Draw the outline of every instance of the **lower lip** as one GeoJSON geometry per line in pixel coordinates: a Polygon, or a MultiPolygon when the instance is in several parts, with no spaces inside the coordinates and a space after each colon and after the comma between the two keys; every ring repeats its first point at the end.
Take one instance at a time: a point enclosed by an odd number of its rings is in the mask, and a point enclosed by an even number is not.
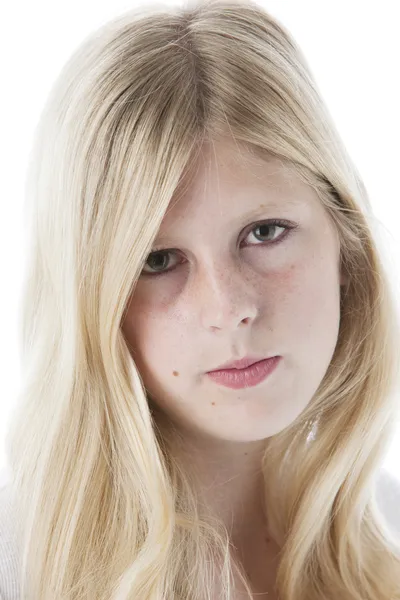
{"type": "Polygon", "coordinates": [[[244,369],[230,369],[207,372],[207,375],[215,382],[226,387],[234,389],[238,389],[255,386],[267,378],[269,374],[273,371],[280,361],[281,357],[280,355],[257,362],[244,369]]]}

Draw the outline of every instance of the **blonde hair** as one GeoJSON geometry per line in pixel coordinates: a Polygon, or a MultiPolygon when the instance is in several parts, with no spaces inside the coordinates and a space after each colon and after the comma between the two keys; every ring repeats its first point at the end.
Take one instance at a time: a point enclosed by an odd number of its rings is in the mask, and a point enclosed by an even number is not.
{"type": "Polygon", "coordinates": [[[336,226],[340,240],[340,260],[349,280],[341,291],[340,329],[334,355],[320,386],[301,415],[288,428],[266,440],[263,464],[268,521],[281,550],[276,586],[281,600],[392,600],[400,598],[400,547],[378,507],[376,492],[379,469],[395,433],[399,407],[394,391],[399,380],[399,324],[391,285],[374,236],[374,220],[367,191],[338,134],[303,55],[286,28],[252,1],[200,1],[173,8],[153,4],[124,13],[89,36],[61,70],[38,123],[26,183],[26,210],[30,212],[29,248],[21,318],[23,384],[7,435],[6,452],[10,464],[21,556],[21,599],[172,600],[213,600],[213,583],[221,580],[220,600],[233,599],[233,562],[227,530],[200,505],[189,476],[171,456],[169,438],[178,433],[156,421],[141,377],[120,329],[128,304],[167,207],[205,143],[229,135],[262,157],[274,156],[290,165],[317,193],[336,226]],[[310,430],[317,422],[317,434],[310,440],[310,430]]]}

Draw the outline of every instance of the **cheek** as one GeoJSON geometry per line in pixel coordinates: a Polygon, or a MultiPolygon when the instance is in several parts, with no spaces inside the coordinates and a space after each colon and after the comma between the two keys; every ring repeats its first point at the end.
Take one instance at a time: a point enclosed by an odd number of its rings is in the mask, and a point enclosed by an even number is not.
{"type": "Polygon", "coordinates": [[[280,382],[281,386],[280,390],[281,398],[286,398],[291,407],[299,414],[317,391],[330,365],[338,339],[340,320],[340,285],[339,276],[334,265],[330,261],[313,260],[310,255],[311,260],[293,265],[274,278],[274,295],[267,308],[266,322],[274,328],[269,333],[272,341],[270,348],[281,352],[285,357],[285,376],[280,382]]]}
{"type": "Polygon", "coordinates": [[[150,403],[153,409],[157,406],[166,408],[180,397],[184,398],[187,394],[187,383],[182,366],[182,348],[187,348],[187,342],[165,303],[157,302],[157,310],[152,306],[146,303],[139,302],[135,298],[135,302],[131,304],[123,328],[125,338],[129,341],[130,351],[141,377],[150,403]]]}
{"type": "Polygon", "coordinates": [[[272,275],[273,282],[274,284],[274,288],[284,293],[290,293],[297,285],[297,279],[299,282],[303,274],[301,273],[302,269],[301,266],[297,264],[291,264],[286,268],[278,271],[272,275]]]}
{"type": "Polygon", "coordinates": [[[322,361],[330,357],[336,345],[340,321],[340,278],[335,264],[321,258],[304,264],[294,264],[274,276],[274,288],[276,295],[273,301],[273,314],[272,322],[279,338],[279,331],[283,338],[290,341],[291,346],[298,349],[298,356],[302,355],[307,361],[305,353],[309,352],[308,356],[318,361],[318,352],[322,361]]]}
{"type": "Polygon", "coordinates": [[[146,383],[153,372],[157,372],[160,376],[171,375],[174,364],[174,357],[184,343],[174,315],[168,307],[168,303],[159,298],[156,300],[156,304],[150,302],[142,296],[138,295],[131,303],[122,328],[125,337],[128,342],[132,355],[146,383]]]}
{"type": "Polygon", "coordinates": [[[259,305],[262,320],[271,321],[271,325],[276,325],[275,320],[280,315],[285,315],[286,320],[289,316],[289,311],[293,312],[293,305],[298,304],[300,298],[304,293],[306,284],[305,280],[307,276],[304,268],[299,264],[294,263],[288,265],[284,268],[274,271],[271,270],[257,279],[253,284],[258,291],[259,305]]]}
{"type": "Polygon", "coordinates": [[[167,308],[165,304],[158,302],[156,307],[142,298],[136,298],[131,302],[123,328],[124,332],[129,340],[130,344],[144,355],[149,349],[159,347],[168,336],[168,324],[172,329],[172,321],[167,318],[167,308]]]}

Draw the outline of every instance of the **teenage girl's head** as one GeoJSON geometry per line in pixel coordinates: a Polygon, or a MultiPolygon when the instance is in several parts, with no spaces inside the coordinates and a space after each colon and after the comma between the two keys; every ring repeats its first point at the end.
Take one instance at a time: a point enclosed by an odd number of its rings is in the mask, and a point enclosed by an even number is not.
{"type": "MultiPolygon", "coordinates": [[[[319,590],[336,589],[345,598],[340,570],[326,545],[333,518],[355,566],[349,570],[346,590],[361,589],[359,598],[373,598],[358,584],[357,544],[346,537],[353,529],[346,517],[362,520],[363,508],[362,486],[372,482],[392,436],[397,405],[392,392],[398,380],[398,327],[390,284],[374,235],[375,222],[367,191],[341,140],[301,50],[284,26],[254,2],[212,1],[171,8],[152,4],[122,15],[92,34],[67,62],[53,88],[37,127],[27,184],[32,220],[22,319],[24,387],[7,444],[22,515],[26,515],[25,542],[33,562],[44,589],[57,574],[56,595],[81,575],[82,590],[115,582],[119,568],[131,566],[129,581],[133,597],[161,599],[156,590],[184,589],[183,598],[196,597],[210,573],[200,540],[222,541],[211,529],[197,528],[195,497],[188,480],[170,454],[169,435],[215,444],[265,443],[264,472],[270,522],[279,540],[291,533],[282,563],[280,590],[298,600],[322,597],[319,590]],[[282,357],[274,372],[257,386],[229,389],[206,375],[222,363],[247,355],[282,357]],[[50,529],[57,521],[58,570],[54,575],[45,559],[50,529]],[[108,571],[103,579],[87,577],[94,558],[108,571]],[[311,548],[315,542],[321,578],[312,580],[311,548]],[[73,554],[66,542],[75,531],[73,554]],[[319,425],[310,443],[310,427],[319,425]],[[185,578],[182,563],[193,576],[185,578]]],[[[397,576],[387,568],[387,589],[397,576]]],[[[371,521],[369,533],[379,539],[371,521]]]]}
{"type": "Polygon", "coordinates": [[[243,452],[254,442],[264,440],[288,427],[306,408],[326,373],[337,343],[340,318],[341,286],[348,280],[340,270],[340,241],[334,221],[315,187],[299,175],[286,158],[272,156],[249,144],[227,138],[203,145],[201,155],[184,192],[175,194],[168,207],[130,299],[122,328],[133,357],[145,384],[152,407],[168,415],[183,434],[187,445],[196,439],[200,451],[223,449],[232,453],[235,446],[243,452]],[[209,377],[208,373],[229,360],[249,355],[255,360],[279,355],[279,365],[269,377],[257,383],[248,376],[240,386],[235,373],[228,377],[229,381],[209,377]]]}

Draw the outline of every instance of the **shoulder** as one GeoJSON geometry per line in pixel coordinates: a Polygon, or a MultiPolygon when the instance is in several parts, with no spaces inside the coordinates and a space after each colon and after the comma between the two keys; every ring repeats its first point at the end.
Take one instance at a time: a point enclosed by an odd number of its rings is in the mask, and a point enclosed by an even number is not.
{"type": "Polygon", "coordinates": [[[10,498],[10,488],[6,473],[5,474],[4,470],[0,472],[0,600],[18,600],[19,596],[18,589],[18,554],[16,550],[16,543],[13,528],[13,517],[12,506],[10,498]]]}
{"type": "Polygon", "coordinates": [[[381,468],[376,487],[376,496],[377,502],[390,528],[393,530],[394,534],[400,538],[400,479],[385,469],[381,468]]]}

